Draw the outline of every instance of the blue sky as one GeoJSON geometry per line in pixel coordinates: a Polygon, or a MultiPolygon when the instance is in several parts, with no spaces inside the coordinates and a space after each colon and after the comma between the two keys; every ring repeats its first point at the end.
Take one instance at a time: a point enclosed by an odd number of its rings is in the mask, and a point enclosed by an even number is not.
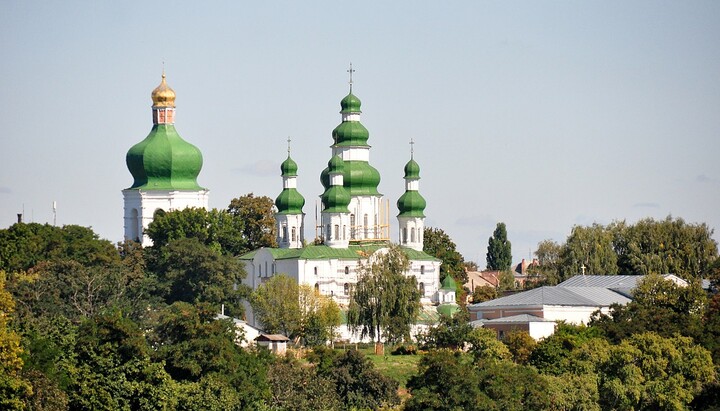
{"type": "Polygon", "coordinates": [[[542,239],[564,240],[573,226],[671,215],[720,229],[720,3],[713,1],[568,2],[564,1],[350,2],[33,2],[9,0],[0,4],[0,227],[9,227],[24,208],[26,221],[53,222],[52,203],[58,201],[57,223],[91,226],[100,236],[116,242],[122,238],[122,190],[133,183],[124,161],[127,150],[146,136],[151,127],[150,92],[159,82],[164,61],[169,84],[177,92],[177,128],[182,137],[202,149],[205,163],[198,182],[210,190],[210,207],[225,208],[232,198],[251,192],[275,198],[280,191],[279,163],[286,157],[286,137],[292,137],[292,155],[299,166],[299,189],[306,199],[307,226],[313,226],[315,201],[323,190],[318,177],[330,157],[331,131],[340,121],[339,102],[348,92],[347,64],[355,66],[354,93],[363,101],[363,124],[370,130],[371,162],[382,174],[381,188],[395,213],[395,201],[404,189],[402,168],[409,157],[409,139],[415,139],[415,158],[421,166],[421,192],[427,200],[427,225],[442,228],[454,239],[465,258],[484,266],[487,242],[497,222],[506,222],[515,260],[528,257],[542,239]]]}

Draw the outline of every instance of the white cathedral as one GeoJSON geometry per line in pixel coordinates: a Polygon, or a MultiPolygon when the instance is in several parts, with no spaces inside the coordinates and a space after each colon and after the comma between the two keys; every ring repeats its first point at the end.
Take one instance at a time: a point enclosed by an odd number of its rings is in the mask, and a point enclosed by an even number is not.
{"type": "MultiPolygon", "coordinates": [[[[316,229],[316,240],[307,245],[304,236],[305,227],[304,198],[297,190],[298,167],[288,151],[288,157],[280,166],[283,188],[275,202],[278,248],[262,248],[238,257],[246,266],[247,276],[243,282],[254,290],[275,274],[284,273],[302,284],[308,284],[324,295],[331,296],[341,305],[348,305],[350,291],[358,279],[356,270],[360,261],[366,260],[376,253],[385,252],[389,244],[389,206],[378,191],[380,174],[370,163],[369,131],[360,123],[360,100],[352,94],[352,80],[349,94],[341,100],[341,122],[332,132],[333,143],[328,166],[320,175],[323,184],[321,222],[316,229]]],[[[167,85],[164,72],[161,83],[152,93],[153,128],[147,137],[127,152],[126,163],[134,179],[133,185],[123,191],[125,238],[141,242],[145,246],[152,244],[145,231],[156,213],[192,207],[208,208],[208,190],[199,186],[197,180],[202,164],[202,155],[199,149],[181,138],[174,127],[175,109],[175,92],[167,85]]],[[[441,286],[439,279],[440,260],[423,252],[423,236],[426,202],[419,192],[419,166],[410,152],[412,156],[405,166],[405,192],[398,200],[399,245],[409,258],[410,268],[406,274],[415,276],[421,292],[421,302],[426,306],[454,301],[455,287],[441,286]]],[[[249,323],[254,322],[249,312],[249,323]]]]}

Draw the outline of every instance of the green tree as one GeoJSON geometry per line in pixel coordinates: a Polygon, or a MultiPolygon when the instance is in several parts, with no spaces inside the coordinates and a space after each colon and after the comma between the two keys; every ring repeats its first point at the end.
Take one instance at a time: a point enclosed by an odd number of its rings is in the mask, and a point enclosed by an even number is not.
{"type": "Polygon", "coordinates": [[[440,269],[440,280],[442,281],[447,275],[451,275],[454,280],[461,286],[467,282],[467,274],[465,268],[465,262],[463,257],[456,249],[456,245],[449,236],[441,229],[437,228],[425,227],[423,234],[423,251],[428,254],[441,260],[442,262],[440,269]]]}
{"type": "Polygon", "coordinates": [[[515,278],[512,271],[507,270],[500,273],[498,277],[498,289],[501,291],[512,290],[516,288],[515,278]]]}
{"type": "Polygon", "coordinates": [[[338,396],[348,410],[380,409],[384,407],[391,407],[401,403],[397,392],[398,382],[382,374],[375,369],[372,361],[357,350],[349,350],[338,356],[333,356],[332,366],[324,369],[325,372],[318,370],[318,376],[327,376],[333,381],[338,396]]]}
{"type": "Polygon", "coordinates": [[[341,324],[341,316],[340,309],[336,302],[330,297],[321,295],[318,290],[306,284],[299,285],[300,307],[301,315],[300,324],[301,330],[299,334],[304,340],[306,344],[312,346],[323,345],[329,340],[333,340],[336,328],[341,324]]]}
{"type": "Polygon", "coordinates": [[[291,411],[318,410],[325,410],[329,411],[341,409],[343,405],[336,391],[335,383],[330,377],[318,374],[315,367],[309,367],[289,358],[284,358],[271,365],[268,373],[268,377],[272,395],[269,405],[278,409],[291,411]]]}
{"type": "Polygon", "coordinates": [[[618,274],[617,255],[614,248],[615,235],[612,228],[609,229],[598,223],[588,227],[574,226],[561,252],[561,267],[560,271],[561,281],[582,273],[596,275],[609,275],[618,274]]]}
{"type": "Polygon", "coordinates": [[[473,290],[472,299],[473,303],[478,303],[495,299],[498,297],[497,290],[496,288],[489,285],[485,285],[481,286],[476,286],[474,292],[473,290]]]}
{"type": "Polygon", "coordinates": [[[32,387],[21,375],[23,361],[21,357],[23,350],[20,344],[20,336],[9,328],[9,323],[15,304],[11,294],[5,290],[5,272],[0,269],[0,408],[10,410],[21,410],[25,408],[24,400],[32,394],[32,387]]]}
{"type": "Polygon", "coordinates": [[[466,311],[462,311],[454,316],[441,316],[438,324],[430,327],[426,333],[419,338],[423,349],[450,349],[454,350],[463,349],[472,339],[471,335],[473,331],[473,327],[468,322],[468,316],[466,311]]]}
{"type": "Polygon", "coordinates": [[[215,209],[207,210],[200,208],[188,208],[169,212],[158,213],[148,227],[146,233],[153,242],[152,249],[159,253],[172,241],[191,237],[219,252],[230,255],[239,255],[248,250],[247,242],[244,237],[244,221],[239,217],[229,212],[215,209]]]}
{"type": "Polygon", "coordinates": [[[352,293],[347,315],[349,327],[356,333],[360,329],[361,338],[368,336],[379,343],[384,339],[388,341],[398,341],[404,338],[409,338],[410,325],[414,323],[420,309],[420,295],[415,277],[405,275],[409,267],[409,261],[403,251],[397,245],[391,245],[386,252],[378,252],[365,261],[360,263],[357,270],[358,274],[358,281],[352,293]]]}
{"type": "Polygon", "coordinates": [[[531,354],[537,345],[537,342],[530,335],[527,331],[521,330],[511,330],[503,337],[502,341],[508,348],[514,361],[519,364],[527,364],[531,354]]]}
{"type": "Polygon", "coordinates": [[[705,278],[710,273],[712,265],[718,254],[717,244],[712,237],[714,231],[705,224],[689,224],[680,218],[674,219],[670,215],[663,220],[657,221],[651,218],[643,219],[632,225],[625,227],[615,241],[615,245],[618,255],[619,273],[624,274],[659,274],[672,273],[687,279],[696,279],[705,278]]]}
{"type": "Polygon", "coordinates": [[[682,337],[663,338],[653,333],[636,334],[612,348],[609,357],[597,364],[600,380],[599,389],[601,406],[605,409],[632,410],[679,410],[686,409],[696,395],[700,393],[705,385],[710,384],[716,377],[709,351],[694,344],[690,338],[682,337]]]}
{"type": "Polygon", "coordinates": [[[244,223],[243,236],[246,242],[247,249],[254,250],[263,247],[277,247],[277,241],[276,222],[274,216],[274,201],[267,196],[255,197],[252,192],[243,196],[232,199],[228,207],[228,212],[233,215],[239,217],[244,223]]]}
{"type": "Polygon", "coordinates": [[[302,332],[302,315],[300,310],[299,287],[295,280],[284,274],[278,274],[273,276],[266,282],[260,285],[251,295],[250,302],[255,316],[262,324],[264,330],[269,333],[281,333],[293,339],[302,332]]]}
{"type": "Polygon", "coordinates": [[[548,285],[557,285],[560,281],[560,258],[563,246],[551,240],[547,239],[539,242],[535,253],[538,263],[537,265],[531,265],[529,268],[530,283],[537,286],[548,285]]]}
{"type": "Polygon", "coordinates": [[[85,266],[96,265],[102,266],[117,261],[119,257],[112,244],[106,240],[102,240],[89,228],[73,225],[58,227],[33,223],[27,224],[19,223],[13,225],[7,229],[0,230],[0,268],[10,273],[28,270],[43,261],[72,260],[85,266]]]}
{"type": "Polygon", "coordinates": [[[155,268],[160,284],[165,302],[169,304],[178,301],[193,303],[206,302],[211,304],[219,311],[221,304],[226,304],[231,314],[237,316],[242,314],[241,298],[246,295],[246,288],[239,284],[246,275],[242,264],[234,258],[220,253],[204,245],[197,238],[182,238],[171,242],[166,246],[161,259],[157,263],[155,268]]]}
{"type": "Polygon", "coordinates": [[[512,263],[511,243],[507,240],[507,233],[505,224],[501,222],[497,224],[493,234],[489,239],[487,256],[486,258],[488,270],[503,271],[510,270],[512,263]]]}

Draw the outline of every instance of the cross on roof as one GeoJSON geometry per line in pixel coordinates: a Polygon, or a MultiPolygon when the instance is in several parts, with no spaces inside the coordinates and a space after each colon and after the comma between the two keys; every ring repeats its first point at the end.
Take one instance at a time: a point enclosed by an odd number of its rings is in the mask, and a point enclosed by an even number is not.
{"type": "Polygon", "coordinates": [[[411,159],[413,158],[414,152],[414,144],[415,144],[413,139],[411,138],[409,143],[411,147],[411,159]]]}
{"type": "Polygon", "coordinates": [[[287,140],[288,146],[287,150],[288,152],[288,156],[290,156],[290,146],[291,138],[288,136],[287,140]]]}
{"type": "Polygon", "coordinates": [[[352,67],[352,63],[350,61],[350,66],[348,70],[347,71],[349,74],[349,81],[351,92],[352,90],[353,79],[352,78],[355,71],[352,67]]]}

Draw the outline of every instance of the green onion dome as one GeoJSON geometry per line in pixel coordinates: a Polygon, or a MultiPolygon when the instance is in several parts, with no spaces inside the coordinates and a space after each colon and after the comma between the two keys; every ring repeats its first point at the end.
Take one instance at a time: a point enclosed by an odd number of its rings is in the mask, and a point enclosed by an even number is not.
{"type": "Polygon", "coordinates": [[[420,179],[420,168],[417,162],[412,159],[405,165],[404,169],[405,175],[404,179],[420,179]]]}
{"type": "Polygon", "coordinates": [[[281,165],[281,176],[286,177],[297,176],[297,173],[298,167],[296,162],[290,158],[289,154],[288,157],[281,165]]]}
{"type": "Polygon", "coordinates": [[[341,113],[345,114],[346,113],[361,113],[360,109],[361,105],[361,101],[354,95],[353,95],[351,91],[348,95],[341,100],[341,113]]]}
{"type": "Polygon", "coordinates": [[[282,191],[275,201],[276,206],[279,214],[302,214],[302,209],[305,203],[304,197],[294,188],[287,188],[282,191]]]}
{"type": "Polygon", "coordinates": [[[201,170],[203,162],[202,154],[198,148],[182,139],[172,124],[156,124],[145,139],[132,147],[126,154],[126,164],[134,179],[131,189],[162,190],[201,190],[204,189],[197,184],[197,177],[201,170]]]}
{"type": "MultiPolygon", "coordinates": [[[[343,175],[344,181],[344,186],[349,192],[351,196],[372,195],[381,195],[377,188],[380,182],[380,173],[366,161],[359,161],[352,160],[344,162],[344,171],[343,175]]],[[[330,187],[329,168],[325,168],[321,174],[321,182],[326,189],[330,187]]]]}
{"type": "Polygon", "coordinates": [[[418,191],[412,191],[408,190],[398,199],[397,204],[399,212],[398,217],[410,217],[425,218],[424,211],[426,207],[426,201],[418,191]]]}
{"type": "MultiPolygon", "coordinates": [[[[334,185],[326,188],[325,192],[321,195],[321,200],[323,204],[323,212],[345,213],[349,212],[348,206],[350,203],[351,199],[350,195],[343,185],[334,185]]],[[[338,156],[334,156],[328,163],[328,174],[342,174],[345,167],[344,161],[338,156]]]]}
{"type": "Polygon", "coordinates": [[[453,317],[456,313],[460,311],[459,305],[450,303],[446,303],[438,306],[437,309],[438,313],[444,316],[449,318],[453,317]]]}
{"type": "Polygon", "coordinates": [[[334,129],[332,133],[333,140],[336,146],[343,147],[353,146],[356,147],[370,147],[367,143],[369,136],[368,130],[358,121],[344,121],[334,129]]]}
{"type": "Polygon", "coordinates": [[[456,291],[457,287],[456,283],[451,275],[447,274],[449,275],[446,275],[442,282],[442,286],[441,289],[444,290],[456,291]]]}

